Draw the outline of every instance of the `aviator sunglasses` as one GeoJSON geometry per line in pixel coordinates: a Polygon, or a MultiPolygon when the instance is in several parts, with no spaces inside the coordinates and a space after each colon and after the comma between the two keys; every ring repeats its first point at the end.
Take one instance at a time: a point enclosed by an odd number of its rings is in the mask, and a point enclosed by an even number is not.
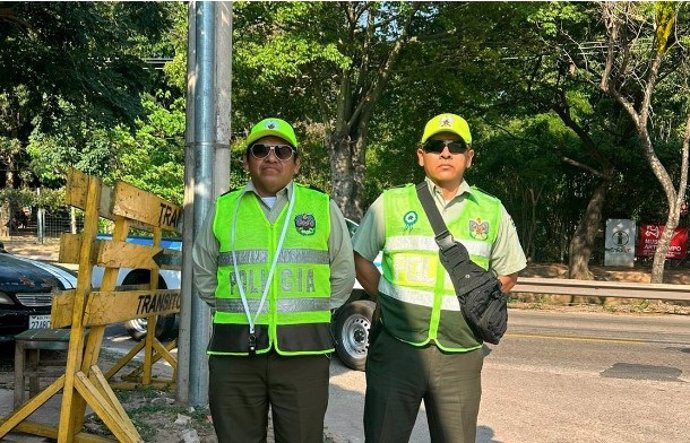
{"type": "Polygon", "coordinates": [[[441,154],[446,146],[451,154],[461,154],[466,152],[468,148],[466,144],[463,140],[453,141],[455,140],[443,140],[429,139],[423,146],[423,150],[428,153],[441,154]]]}
{"type": "Polygon", "coordinates": [[[272,149],[276,157],[281,160],[287,160],[291,158],[294,154],[294,150],[292,146],[282,144],[270,145],[258,143],[250,146],[250,152],[252,156],[258,159],[262,159],[267,157],[272,149]]]}

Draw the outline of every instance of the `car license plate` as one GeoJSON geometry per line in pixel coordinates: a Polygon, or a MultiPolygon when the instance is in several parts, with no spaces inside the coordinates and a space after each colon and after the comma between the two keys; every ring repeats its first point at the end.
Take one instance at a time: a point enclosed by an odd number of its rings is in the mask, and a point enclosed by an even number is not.
{"type": "Polygon", "coordinates": [[[29,329],[44,328],[50,328],[51,322],[51,315],[31,315],[29,318],[29,329]]]}

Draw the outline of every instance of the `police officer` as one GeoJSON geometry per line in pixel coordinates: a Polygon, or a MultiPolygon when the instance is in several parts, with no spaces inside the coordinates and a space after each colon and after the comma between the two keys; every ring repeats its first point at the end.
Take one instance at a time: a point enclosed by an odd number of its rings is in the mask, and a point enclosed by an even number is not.
{"type": "MultiPolygon", "coordinates": [[[[366,368],[367,385],[364,418],[365,435],[368,442],[408,442],[422,399],[425,405],[432,442],[474,442],[481,394],[482,342],[475,337],[463,318],[453,286],[439,258],[433,230],[418,199],[414,184],[385,191],[368,210],[353,240],[357,276],[367,293],[378,295],[381,331],[370,345],[366,368]],[[382,276],[372,262],[382,249],[382,276]]],[[[474,154],[469,126],[462,117],[452,114],[441,114],[431,119],[425,126],[417,158],[437,207],[454,238],[464,244],[474,262],[496,274],[502,284],[502,291],[507,292],[517,283],[517,273],[527,265],[514,224],[499,200],[469,185],[464,179],[465,170],[472,165],[474,154]]]]}
{"type": "Polygon", "coordinates": [[[271,408],[276,441],[295,442],[321,442],[323,438],[323,423],[328,400],[329,358],[333,345],[329,327],[331,310],[343,304],[350,295],[354,282],[354,267],[350,237],[342,213],[326,194],[293,181],[300,168],[298,144],[293,128],[286,122],[277,118],[268,118],[255,125],[249,133],[244,165],[250,176],[249,182],[241,189],[221,195],[199,233],[193,248],[194,278],[200,295],[213,309],[213,333],[209,346],[209,401],[215,429],[220,442],[266,442],[269,404],[271,408]]]}

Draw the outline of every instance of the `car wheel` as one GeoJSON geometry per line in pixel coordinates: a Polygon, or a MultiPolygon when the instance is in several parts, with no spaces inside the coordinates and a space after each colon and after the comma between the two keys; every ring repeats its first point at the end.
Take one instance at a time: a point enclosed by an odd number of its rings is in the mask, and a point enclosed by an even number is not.
{"type": "Polygon", "coordinates": [[[341,361],[347,366],[356,370],[364,370],[368,351],[369,339],[369,333],[373,314],[376,306],[374,302],[367,300],[358,300],[347,304],[342,307],[337,311],[334,332],[336,340],[336,352],[341,361]]]}
{"type": "MultiPolygon", "coordinates": [[[[168,341],[177,338],[178,330],[179,329],[178,318],[176,314],[169,314],[171,315],[157,316],[156,325],[156,339],[163,341],[168,341]]],[[[147,318],[137,318],[125,322],[124,325],[130,337],[138,341],[142,340],[146,336],[147,330],[147,318]]]]}
{"type": "Polygon", "coordinates": [[[137,318],[125,322],[124,324],[125,328],[132,339],[139,341],[144,338],[147,332],[147,320],[144,318],[137,318]]]}

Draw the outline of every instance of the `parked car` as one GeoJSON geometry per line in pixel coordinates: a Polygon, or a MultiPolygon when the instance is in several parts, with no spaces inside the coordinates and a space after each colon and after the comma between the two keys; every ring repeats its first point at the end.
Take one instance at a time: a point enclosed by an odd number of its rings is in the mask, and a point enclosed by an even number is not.
{"type": "Polygon", "coordinates": [[[15,335],[30,329],[50,327],[50,316],[53,291],[71,289],[76,287],[76,274],[66,268],[12,254],[5,250],[0,242],[0,342],[12,342],[15,335]]]}

